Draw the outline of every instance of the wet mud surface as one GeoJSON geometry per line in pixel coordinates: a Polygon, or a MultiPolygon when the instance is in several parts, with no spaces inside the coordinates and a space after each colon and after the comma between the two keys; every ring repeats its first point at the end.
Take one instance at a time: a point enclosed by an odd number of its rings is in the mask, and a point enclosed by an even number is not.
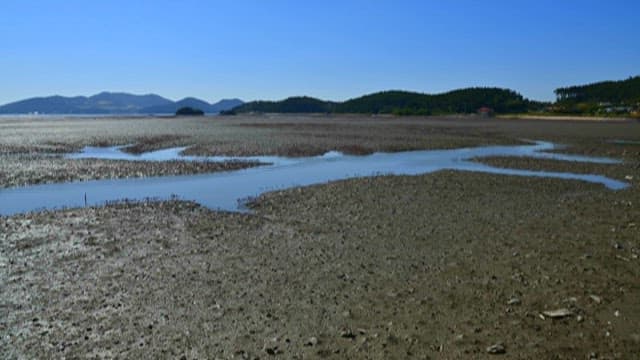
{"type": "Polygon", "coordinates": [[[0,357],[9,359],[28,358],[283,358],[377,359],[494,358],[491,352],[504,352],[503,358],[633,359],[640,351],[640,190],[637,185],[638,149],[632,145],[610,144],[609,139],[639,139],[636,124],[521,124],[494,122],[471,129],[472,138],[501,141],[533,138],[569,144],[567,152],[624,158],[621,165],[598,165],[512,158],[485,158],[491,165],[575,172],[596,172],[619,179],[630,174],[632,186],[616,192],[585,182],[448,171],[419,176],[387,176],[343,181],[264,194],[250,204],[253,214],[214,212],[189,202],[175,201],[114,204],[107,206],[25,214],[0,218],[0,357]]]}
{"type": "Polygon", "coordinates": [[[92,159],[68,159],[58,156],[18,155],[0,157],[0,187],[11,187],[32,185],[46,183],[62,183],[72,181],[81,181],[101,179],[119,179],[206,173],[235,170],[256,166],[257,162],[238,161],[220,162],[201,162],[179,161],[154,162],[142,161],[127,161],[92,159]]]}
{"type": "Polygon", "coordinates": [[[615,192],[587,183],[454,172],[442,172],[418,177],[385,177],[345,181],[266,194],[253,203],[254,214],[216,213],[186,202],[141,203],[23,215],[0,219],[2,294],[2,351],[5,357],[116,357],[256,358],[373,358],[486,357],[488,347],[501,343],[510,357],[541,358],[585,358],[596,352],[600,358],[625,358],[640,351],[638,295],[640,271],[638,225],[640,198],[636,189],[615,192]],[[543,312],[565,309],[569,315],[554,320],[543,312]]]}

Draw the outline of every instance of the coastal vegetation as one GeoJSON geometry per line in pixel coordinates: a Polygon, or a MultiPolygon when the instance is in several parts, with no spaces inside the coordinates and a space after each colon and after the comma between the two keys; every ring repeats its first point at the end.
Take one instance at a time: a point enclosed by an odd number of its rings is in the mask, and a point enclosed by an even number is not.
{"type": "Polygon", "coordinates": [[[203,116],[204,112],[202,110],[190,107],[183,107],[179,109],[174,113],[178,116],[203,116]]]}
{"type": "Polygon", "coordinates": [[[333,112],[337,103],[329,101],[326,101],[306,96],[302,96],[300,97],[290,97],[280,101],[255,101],[243,104],[233,109],[236,113],[256,112],[261,113],[322,113],[333,112]]]}
{"type": "Polygon", "coordinates": [[[379,92],[341,102],[326,101],[310,97],[292,97],[279,101],[256,101],[243,104],[233,109],[237,112],[286,113],[349,113],[372,114],[419,115],[435,115],[461,113],[476,113],[481,107],[488,107],[497,113],[519,113],[540,108],[542,104],[527,99],[513,90],[497,88],[467,88],[434,95],[399,90],[379,92]]]}
{"type": "Polygon", "coordinates": [[[397,90],[377,92],[341,102],[327,101],[306,96],[289,98],[279,101],[254,101],[235,107],[232,111],[239,113],[346,113],[373,114],[418,115],[472,114],[482,112],[501,114],[511,114],[588,115],[611,116],[633,116],[640,117],[640,75],[619,81],[606,81],[592,84],[559,88],[554,91],[558,99],[553,103],[536,101],[525,98],[515,90],[492,87],[476,87],[455,90],[439,94],[428,94],[397,90]]]}
{"type": "Polygon", "coordinates": [[[557,101],[552,107],[552,111],[558,113],[596,115],[620,115],[629,114],[633,116],[640,117],[640,76],[635,76],[625,80],[615,81],[607,81],[578,86],[574,86],[559,88],[555,90],[557,101]]]}
{"type": "Polygon", "coordinates": [[[497,113],[505,113],[524,112],[534,108],[538,105],[512,90],[497,88],[467,88],[434,95],[416,93],[401,91],[390,91],[377,93],[349,100],[337,106],[337,112],[346,113],[388,113],[402,115],[431,115],[476,113],[481,107],[489,107],[497,113]]]}

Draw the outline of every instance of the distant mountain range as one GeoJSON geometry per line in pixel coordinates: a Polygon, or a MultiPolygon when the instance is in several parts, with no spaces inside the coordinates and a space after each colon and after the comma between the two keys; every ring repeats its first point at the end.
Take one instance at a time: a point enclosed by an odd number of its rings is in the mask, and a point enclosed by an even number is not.
{"type": "Polygon", "coordinates": [[[89,97],[82,96],[72,97],[54,96],[33,98],[19,101],[0,106],[0,114],[27,114],[31,113],[52,114],[174,114],[179,108],[187,106],[199,109],[207,113],[218,113],[242,105],[243,101],[236,99],[225,99],[212,104],[202,100],[190,97],[177,101],[173,101],[154,94],[142,95],[136,95],[124,93],[103,92],[89,97]]]}
{"type": "Polygon", "coordinates": [[[28,99],[0,106],[0,114],[26,114],[30,113],[53,114],[174,114],[179,108],[190,107],[211,114],[222,112],[229,114],[238,113],[352,113],[409,115],[434,115],[484,112],[488,111],[501,114],[535,112],[539,113],[601,115],[627,115],[640,117],[640,75],[619,81],[605,81],[591,84],[565,87],[556,89],[557,100],[553,103],[529,100],[514,90],[494,87],[479,87],[459,89],[437,94],[431,94],[403,91],[384,91],[366,95],[341,102],[323,100],[305,96],[292,97],[279,101],[254,101],[246,103],[238,99],[227,99],[211,104],[199,99],[190,97],[175,102],[154,94],[142,95],[105,92],[88,97],[81,96],[75,97],[52,96],[28,99]]]}

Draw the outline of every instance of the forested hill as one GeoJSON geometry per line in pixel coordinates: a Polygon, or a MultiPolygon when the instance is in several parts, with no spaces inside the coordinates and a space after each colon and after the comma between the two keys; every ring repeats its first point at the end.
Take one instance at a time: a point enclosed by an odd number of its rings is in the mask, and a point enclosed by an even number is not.
{"type": "Polygon", "coordinates": [[[311,113],[325,112],[415,115],[464,113],[475,113],[482,107],[487,107],[498,113],[512,113],[523,112],[542,106],[538,103],[531,102],[512,90],[496,88],[468,88],[435,95],[403,91],[387,91],[371,94],[341,102],[331,102],[308,97],[294,97],[279,101],[258,101],[247,103],[235,108],[235,112],[311,113]]]}
{"type": "Polygon", "coordinates": [[[475,113],[482,107],[488,107],[499,113],[510,113],[527,111],[531,102],[512,90],[496,88],[469,88],[451,91],[446,93],[433,95],[400,91],[386,91],[352,99],[337,105],[336,112],[351,113],[370,113],[425,114],[475,113]]]}
{"type": "Polygon", "coordinates": [[[634,105],[640,102],[640,76],[635,76],[625,80],[615,81],[605,81],[586,85],[565,87],[556,89],[555,92],[559,103],[567,102],[580,103],[595,103],[608,102],[614,104],[634,105]]]}
{"type": "Polygon", "coordinates": [[[233,111],[241,113],[246,112],[273,113],[322,113],[331,112],[334,110],[336,103],[325,101],[310,97],[303,96],[301,97],[292,97],[279,101],[258,101],[248,102],[234,108],[233,111]]]}

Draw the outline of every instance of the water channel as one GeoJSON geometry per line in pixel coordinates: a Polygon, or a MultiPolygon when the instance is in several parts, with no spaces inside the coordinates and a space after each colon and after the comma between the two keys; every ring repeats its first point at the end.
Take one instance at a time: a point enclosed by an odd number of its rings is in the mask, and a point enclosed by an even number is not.
{"type": "Polygon", "coordinates": [[[475,158],[498,156],[513,156],[607,164],[618,163],[616,159],[563,154],[547,152],[557,147],[552,143],[539,141],[529,145],[507,146],[490,146],[444,150],[411,151],[391,153],[376,153],[364,156],[346,155],[336,152],[329,152],[320,156],[295,158],[271,156],[233,157],[216,156],[212,157],[190,156],[180,155],[185,148],[174,148],[134,155],[124,152],[122,147],[109,147],[105,148],[87,147],[78,153],[66,155],[71,159],[92,158],[96,159],[162,161],[176,160],[191,161],[258,161],[266,165],[239,170],[206,174],[126,179],[104,180],[38,185],[5,189],[0,189],[0,216],[45,209],[56,209],[68,207],[79,207],[87,205],[102,205],[108,202],[122,200],[140,200],[148,198],[167,199],[173,196],[185,200],[192,200],[212,209],[231,211],[243,211],[242,200],[270,191],[300,186],[306,186],[344,179],[382,175],[417,175],[443,170],[473,171],[514,176],[543,177],[577,180],[601,184],[612,190],[624,189],[629,184],[597,174],[582,174],[499,168],[471,161],[475,158]]]}

